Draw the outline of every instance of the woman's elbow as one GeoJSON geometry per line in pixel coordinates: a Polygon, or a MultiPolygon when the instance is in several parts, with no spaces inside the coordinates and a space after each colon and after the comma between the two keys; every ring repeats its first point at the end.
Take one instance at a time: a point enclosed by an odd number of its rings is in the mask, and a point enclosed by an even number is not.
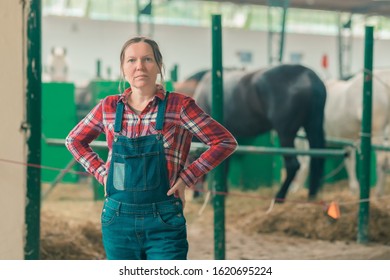
{"type": "Polygon", "coordinates": [[[65,145],[68,150],[72,150],[71,149],[73,145],[74,138],[69,135],[65,138],[65,145]]]}

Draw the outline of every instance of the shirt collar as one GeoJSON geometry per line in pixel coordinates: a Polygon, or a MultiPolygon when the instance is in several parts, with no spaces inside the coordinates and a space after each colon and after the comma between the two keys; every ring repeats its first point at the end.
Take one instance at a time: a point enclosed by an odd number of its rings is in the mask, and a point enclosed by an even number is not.
{"type": "MultiPolygon", "coordinates": [[[[165,91],[161,84],[157,84],[156,87],[157,93],[156,91],[155,97],[159,98],[160,100],[164,100],[165,98],[165,91]]],[[[120,102],[127,103],[127,99],[129,95],[130,95],[132,91],[131,87],[128,87],[120,96],[118,102],[120,102]]],[[[155,99],[154,97],[153,100],[155,99]]]]}

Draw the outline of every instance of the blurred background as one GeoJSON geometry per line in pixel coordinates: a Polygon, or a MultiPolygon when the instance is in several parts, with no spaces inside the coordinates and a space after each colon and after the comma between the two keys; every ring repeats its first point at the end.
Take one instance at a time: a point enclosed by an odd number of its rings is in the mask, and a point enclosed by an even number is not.
{"type": "MultiPolygon", "coordinates": [[[[346,80],[363,70],[365,26],[374,26],[374,68],[390,67],[390,0],[384,0],[221,0],[217,1],[167,0],[1,0],[0,5],[0,80],[2,87],[0,98],[3,107],[0,111],[1,123],[0,173],[1,205],[13,215],[0,215],[0,259],[39,259],[41,231],[40,224],[41,207],[57,186],[79,195],[80,188],[87,191],[79,196],[93,202],[102,202],[103,192],[99,184],[78,165],[63,145],[63,141],[71,129],[105,96],[120,93],[118,89],[120,73],[119,57],[122,44],[130,37],[141,35],[152,37],[160,46],[165,64],[165,85],[168,90],[180,90],[180,84],[196,72],[211,68],[211,16],[217,14],[222,16],[222,54],[224,67],[252,70],[283,64],[302,64],[312,69],[324,80],[346,80]]],[[[230,186],[241,191],[255,191],[263,187],[271,187],[280,183],[283,176],[281,156],[233,155],[228,176],[230,186]]],[[[238,139],[241,145],[278,146],[275,134],[271,133],[254,138],[238,139]]],[[[341,164],[341,159],[327,160],[325,172],[330,173],[341,164]]],[[[326,182],[333,183],[348,178],[344,169],[326,182]]],[[[70,210],[69,206],[51,205],[50,211],[58,209],[70,210]]],[[[99,155],[106,160],[106,149],[98,149],[99,155]]],[[[372,170],[372,186],[376,180],[375,165],[372,170]]],[[[103,134],[98,140],[106,141],[103,134]]],[[[55,254],[45,256],[53,259],[55,254]]]]}

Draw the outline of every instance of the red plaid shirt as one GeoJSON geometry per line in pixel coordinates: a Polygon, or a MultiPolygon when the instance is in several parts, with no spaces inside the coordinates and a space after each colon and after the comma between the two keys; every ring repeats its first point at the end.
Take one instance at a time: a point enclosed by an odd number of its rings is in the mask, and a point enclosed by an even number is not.
{"type": "MultiPolygon", "coordinates": [[[[234,137],[222,126],[199,108],[192,98],[176,93],[170,93],[167,104],[163,130],[164,146],[170,183],[172,187],[179,175],[189,187],[193,186],[198,179],[214,168],[235,151],[237,143],[234,137]],[[185,167],[186,163],[193,135],[210,147],[193,162],[185,167]]],[[[110,165],[112,145],[114,136],[114,126],[117,103],[121,100],[126,104],[122,121],[122,128],[121,135],[131,138],[158,133],[155,128],[158,105],[157,99],[164,99],[164,91],[159,89],[156,95],[139,115],[135,114],[127,104],[127,98],[131,91],[130,87],[121,95],[109,96],[100,101],[89,113],[67,136],[65,145],[79,163],[102,184],[104,176],[106,176],[110,165]],[[105,132],[109,151],[108,159],[105,163],[91,148],[89,144],[101,134],[105,132]]]]}

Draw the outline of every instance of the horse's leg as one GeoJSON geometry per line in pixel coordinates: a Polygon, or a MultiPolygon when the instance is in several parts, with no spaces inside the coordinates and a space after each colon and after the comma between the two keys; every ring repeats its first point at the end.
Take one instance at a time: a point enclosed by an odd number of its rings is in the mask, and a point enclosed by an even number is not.
{"type": "Polygon", "coordinates": [[[345,158],[344,162],[345,164],[346,170],[348,175],[349,187],[352,193],[357,193],[359,189],[359,183],[356,174],[356,151],[354,148],[348,147],[350,148],[347,148],[349,152],[349,156],[345,158]]]}
{"type": "Polygon", "coordinates": [[[192,198],[195,199],[199,197],[200,197],[204,190],[205,189],[204,186],[206,180],[205,177],[207,175],[203,176],[196,182],[193,193],[192,198]]]}
{"type": "Polygon", "coordinates": [[[324,158],[314,157],[312,157],[310,163],[310,167],[309,188],[309,194],[308,196],[310,200],[315,199],[319,189],[321,185],[324,166],[324,158]]]}
{"type": "Polygon", "coordinates": [[[286,178],[276,196],[275,202],[278,203],[283,203],[284,201],[290,185],[296,174],[299,169],[300,164],[295,156],[284,156],[284,160],[286,172],[286,178]]]}
{"type": "MultiPolygon", "coordinates": [[[[275,201],[277,203],[283,203],[287,194],[290,185],[300,167],[300,165],[298,161],[296,156],[292,156],[290,155],[288,156],[283,156],[284,160],[285,167],[286,173],[286,178],[276,196],[275,201]]],[[[278,133],[281,146],[282,147],[286,147],[293,148],[294,146],[294,137],[286,137],[279,133],[278,133]]]]}
{"type": "Polygon", "coordinates": [[[227,158],[224,163],[224,171],[225,177],[224,184],[226,195],[229,191],[228,186],[228,176],[230,168],[230,162],[229,158],[227,158]]]}
{"type": "MultiPolygon", "coordinates": [[[[290,191],[291,192],[295,192],[297,191],[305,185],[305,182],[308,176],[309,167],[310,161],[310,157],[308,156],[297,156],[300,166],[299,170],[297,171],[296,175],[291,184],[290,191]]],[[[303,139],[296,138],[295,141],[295,147],[301,149],[308,150],[309,146],[307,140],[303,139]]]]}
{"type": "Polygon", "coordinates": [[[386,173],[389,167],[389,160],[387,155],[386,152],[377,151],[376,156],[376,171],[377,177],[376,190],[376,194],[375,192],[376,197],[381,197],[384,193],[384,187],[386,183],[386,173]]]}
{"type": "MultiPolygon", "coordinates": [[[[222,192],[222,195],[227,195],[229,190],[228,189],[228,184],[229,164],[229,159],[226,159],[223,163],[223,167],[222,165],[223,171],[223,181],[222,183],[223,189],[219,191],[222,192]]],[[[206,173],[206,175],[202,177],[206,179],[203,179],[202,190],[199,192],[203,193],[207,192],[207,190],[208,188],[208,191],[215,191],[215,184],[212,182],[215,182],[215,175],[213,174],[211,174],[212,178],[208,178],[206,173]],[[207,188],[205,186],[205,184],[207,184],[207,188]]],[[[200,196],[199,193],[198,196],[200,196]]]]}
{"type": "MultiPolygon", "coordinates": [[[[322,178],[323,174],[325,159],[322,157],[311,157],[310,162],[309,190],[309,200],[315,199],[322,182],[322,178]]],[[[321,148],[321,149],[325,148],[325,137],[324,132],[322,126],[322,122],[319,118],[316,123],[314,119],[310,121],[309,125],[305,126],[306,135],[311,149],[317,149],[321,148]]]]}

